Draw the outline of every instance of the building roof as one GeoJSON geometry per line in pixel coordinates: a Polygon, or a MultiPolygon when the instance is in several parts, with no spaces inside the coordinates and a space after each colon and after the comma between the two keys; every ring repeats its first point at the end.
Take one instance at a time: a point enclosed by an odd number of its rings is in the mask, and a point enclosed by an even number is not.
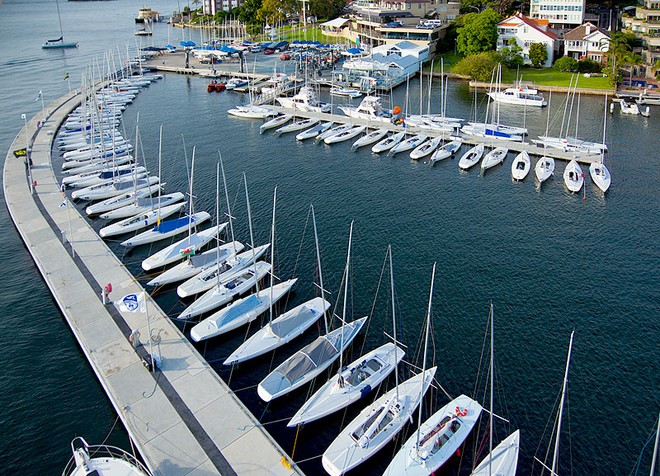
{"type": "Polygon", "coordinates": [[[587,22],[569,31],[564,34],[564,40],[581,40],[597,31],[603,34],[607,37],[610,38],[610,33],[602,29],[597,27],[591,23],[587,22]],[[590,31],[587,34],[587,29],[590,31]]]}
{"type": "Polygon", "coordinates": [[[535,20],[526,16],[521,13],[516,13],[514,16],[506,18],[498,24],[498,27],[516,27],[523,23],[534,29],[553,40],[557,38],[556,34],[547,29],[548,24],[548,20],[535,20]]]}
{"type": "Polygon", "coordinates": [[[320,24],[319,26],[324,27],[328,27],[339,28],[343,27],[346,23],[350,21],[349,19],[339,17],[329,21],[320,24]]]}

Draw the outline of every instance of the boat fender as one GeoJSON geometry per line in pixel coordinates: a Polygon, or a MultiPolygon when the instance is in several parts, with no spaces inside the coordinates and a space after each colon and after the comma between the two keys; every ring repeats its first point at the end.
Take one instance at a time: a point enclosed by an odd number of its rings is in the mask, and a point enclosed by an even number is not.
{"type": "Polygon", "coordinates": [[[102,292],[102,301],[104,305],[107,303],[107,299],[112,291],[112,287],[111,283],[108,283],[103,287],[102,292]]]}

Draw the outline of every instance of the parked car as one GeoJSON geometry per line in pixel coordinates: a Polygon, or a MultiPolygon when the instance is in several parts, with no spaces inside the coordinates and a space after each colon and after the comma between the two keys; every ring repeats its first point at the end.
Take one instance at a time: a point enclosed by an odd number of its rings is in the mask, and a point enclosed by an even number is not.
{"type": "Polygon", "coordinates": [[[271,55],[275,53],[275,50],[271,48],[266,48],[263,50],[263,54],[266,55],[271,55]]]}

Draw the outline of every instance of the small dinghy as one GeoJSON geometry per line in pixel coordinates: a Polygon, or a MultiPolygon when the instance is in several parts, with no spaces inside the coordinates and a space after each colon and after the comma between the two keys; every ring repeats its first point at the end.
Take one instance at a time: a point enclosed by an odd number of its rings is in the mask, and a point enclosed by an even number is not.
{"type": "Polygon", "coordinates": [[[260,135],[267,130],[274,128],[279,127],[288,122],[294,117],[288,114],[284,114],[271,119],[260,126],[260,135]]]}
{"type": "Polygon", "coordinates": [[[482,157],[484,152],[484,147],[485,147],[483,143],[480,143],[473,147],[464,154],[459,161],[459,168],[463,170],[467,170],[473,166],[477,164],[482,157]]]}
{"type": "Polygon", "coordinates": [[[393,156],[398,153],[407,151],[417,147],[423,143],[429,137],[425,134],[418,134],[416,135],[404,140],[392,147],[388,153],[388,156],[393,156]]]}
{"type": "Polygon", "coordinates": [[[325,138],[324,143],[328,145],[335,143],[341,142],[352,139],[363,132],[367,127],[363,125],[361,126],[355,126],[349,129],[325,138]]]}
{"type": "Polygon", "coordinates": [[[442,141],[442,137],[436,137],[431,140],[424,142],[415,148],[410,154],[410,158],[414,160],[418,160],[423,158],[427,156],[435,151],[442,141]]]}

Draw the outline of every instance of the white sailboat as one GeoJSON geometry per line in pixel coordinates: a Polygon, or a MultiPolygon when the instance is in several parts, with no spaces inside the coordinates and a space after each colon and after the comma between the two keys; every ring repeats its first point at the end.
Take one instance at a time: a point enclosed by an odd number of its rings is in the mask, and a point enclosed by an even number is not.
{"type": "Polygon", "coordinates": [[[141,266],[146,271],[150,271],[154,269],[160,268],[194,255],[203,247],[210,242],[218,237],[227,226],[227,223],[221,223],[216,226],[192,233],[191,229],[188,236],[155,253],[143,260],[141,266]]]}
{"type": "Polygon", "coordinates": [[[537,162],[535,166],[535,173],[536,177],[540,185],[554,174],[555,164],[555,160],[550,157],[545,156],[540,158],[537,162]]]}
{"type": "Polygon", "coordinates": [[[414,149],[410,154],[410,159],[417,160],[423,158],[434,152],[442,142],[443,138],[439,136],[432,139],[421,144],[414,149]]]}
{"type": "Polygon", "coordinates": [[[136,191],[125,192],[121,194],[88,206],[85,209],[86,214],[90,216],[110,211],[129,205],[135,201],[136,197],[139,199],[149,197],[162,188],[162,184],[156,186],[141,188],[136,191]]]}
{"type": "MultiPolygon", "coordinates": [[[[591,163],[589,169],[592,180],[602,192],[606,192],[609,188],[611,184],[611,175],[604,163],[604,150],[601,154],[600,161],[591,163]]],[[[607,113],[604,114],[603,137],[603,143],[605,143],[606,127],[606,121],[607,113]]],[[[606,97],[605,103],[607,108],[607,95],[606,97]]]]}
{"type": "Polygon", "coordinates": [[[292,132],[297,132],[314,126],[319,123],[319,119],[312,118],[308,118],[298,121],[296,121],[290,124],[285,125],[276,130],[275,133],[279,135],[292,132]]]}
{"type": "Polygon", "coordinates": [[[352,139],[366,130],[366,125],[360,125],[358,126],[354,126],[349,129],[325,138],[324,143],[328,145],[352,139]]]}
{"type": "Polygon", "coordinates": [[[154,224],[162,218],[166,218],[178,212],[184,208],[186,204],[185,202],[175,203],[175,204],[150,210],[105,226],[99,230],[99,235],[103,238],[108,238],[142,229],[154,224]]]}
{"type": "Polygon", "coordinates": [[[529,155],[527,151],[522,151],[521,153],[517,154],[515,158],[512,163],[511,170],[512,178],[517,181],[523,180],[528,174],[531,168],[531,161],[529,155]]]}
{"type": "Polygon", "coordinates": [[[351,422],[340,433],[323,454],[322,463],[325,470],[332,476],[338,476],[358,466],[372,456],[396,436],[410,419],[433,380],[436,371],[436,367],[426,370],[426,358],[430,329],[431,307],[435,268],[434,264],[426,323],[426,332],[422,371],[401,384],[397,383],[395,388],[386,393],[365,409],[351,422]]]}
{"type": "MultiPolygon", "coordinates": [[[[221,335],[237,328],[254,320],[281,299],[293,286],[298,278],[291,279],[276,285],[273,283],[274,273],[270,272],[270,287],[259,291],[258,281],[256,292],[244,298],[238,300],[203,320],[192,328],[191,337],[197,342],[221,335]]],[[[275,217],[277,194],[277,186],[274,193],[271,239],[271,271],[274,267],[275,217]]]]}
{"type": "Polygon", "coordinates": [[[332,127],[317,135],[315,139],[315,143],[319,143],[323,141],[327,138],[340,133],[347,131],[353,127],[353,125],[349,123],[345,123],[347,124],[343,124],[333,127],[332,127]]]}
{"type": "MultiPolygon", "coordinates": [[[[303,303],[273,319],[273,310],[270,306],[270,318],[268,323],[249,338],[224,361],[224,365],[233,365],[257,357],[286,344],[303,333],[317,321],[330,308],[330,303],[324,299],[323,281],[315,218],[313,205],[311,209],[315,238],[317,262],[321,295],[303,303]]],[[[325,321],[327,333],[327,318],[325,321]]]]}
{"type": "Polygon", "coordinates": [[[375,129],[362,137],[356,140],[352,145],[351,150],[355,150],[361,147],[369,145],[379,141],[385,137],[389,131],[386,129],[375,129]]]}
{"type": "Polygon", "coordinates": [[[133,200],[133,202],[127,205],[106,212],[99,215],[99,218],[106,220],[113,220],[131,217],[159,206],[162,208],[167,206],[172,205],[185,199],[185,196],[179,192],[173,192],[175,193],[163,195],[155,198],[150,196],[144,197],[139,197],[133,200]]]}
{"type": "MultiPolygon", "coordinates": [[[[308,399],[287,424],[290,427],[317,420],[340,410],[366,396],[384,380],[392,371],[396,371],[398,365],[405,355],[405,351],[396,345],[396,316],[393,310],[393,342],[385,344],[367,353],[346,366],[341,363],[341,356],[338,374],[330,378],[313,396],[308,399]]],[[[392,302],[394,306],[394,286],[391,247],[387,246],[390,258],[392,302]]]]}
{"type": "Polygon", "coordinates": [[[63,36],[63,30],[61,20],[61,16],[59,6],[59,0],[56,0],[57,14],[58,18],[58,22],[61,36],[57,39],[51,40],[47,40],[42,46],[43,49],[53,49],[74,48],[78,47],[78,42],[65,42],[63,36]]]}
{"type": "MultiPolygon", "coordinates": [[[[319,337],[288,358],[264,378],[258,385],[258,394],[261,399],[267,402],[284,395],[308,383],[331,365],[353,340],[366,321],[366,316],[347,323],[344,314],[341,327],[319,337]]],[[[346,301],[347,282],[349,277],[350,255],[353,222],[349,234],[349,243],[344,280],[344,300],[346,301]]]]}
{"type": "Polygon", "coordinates": [[[100,184],[73,191],[71,195],[72,199],[76,200],[93,201],[107,199],[122,194],[126,191],[150,187],[158,188],[155,187],[160,181],[158,177],[150,176],[145,176],[145,174],[138,174],[137,178],[133,177],[122,177],[108,184],[100,184]]]}
{"type": "Polygon", "coordinates": [[[460,148],[463,142],[462,139],[455,139],[436,150],[433,154],[430,159],[430,165],[433,165],[437,162],[453,156],[460,148]]]}
{"type": "Polygon", "coordinates": [[[296,140],[299,141],[305,141],[303,140],[314,138],[323,133],[329,129],[334,125],[333,122],[325,122],[316,125],[304,131],[303,131],[296,135],[296,140]]]}
{"type": "Polygon", "coordinates": [[[461,395],[445,405],[419,426],[418,430],[407,440],[392,460],[385,471],[383,476],[415,475],[426,476],[441,468],[457,451],[472,430],[481,415],[482,409],[480,404],[466,395],[461,395]]]}
{"type": "Polygon", "coordinates": [[[485,147],[483,143],[480,143],[470,149],[463,155],[459,161],[459,168],[463,170],[467,170],[478,163],[481,159],[483,155],[485,147]]]}
{"type": "Polygon", "coordinates": [[[569,191],[573,193],[579,192],[583,186],[584,180],[584,176],[582,172],[581,168],[575,159],[572,159],[566,167],[563,174],[564,182],[569,191]]]}
{"type": "Polygon", "coordinates": [[[497,147],[488,153],[483,159],[481,165],[481,171],[482,173],[486,170],[495,166],[502,163],[506,157],[508,153],[508,148],[502,147],[497,147]]]}
{"type": "Polygon", "coordinates": [[[371,149],[373,153],[378,153],[385,152],[390,150],[402,141],[405,136],[405,131],[401,131],[394,134],[390,136],[384,138],[379,142],[374,145],[371,149]]]}
{"type": "Polygon", "coordinates": [[[520,431],[516,430],[493,449],[494,407],[494,320],[493,304],[491,303],[489,312],[491,332],[490,339],[490,400],[489,405],[490,409],[489,414],[489,453],[486,457],[472,472],[472,476],[490,476],[494,474],[504,476],[514,476],[516,472],[520,445],[520,431]]]}
{"type": "Polygon", "coordinates": [[[427,140],[428,136],[425,134],[417,134],[413,136],[400,142],[392,147],[388,153],[388,156],[393,156],[398,153],[407,151],[413,149],[417,147],[427,140]]]}
{"type": "Polygon", "coordinates": [[[290,114],[284,114],[275,117],[269,120],[260,126],[259,132],[262,134],[267,130],[279,127],[285,124],[290,121],[294,116],[290,114]]]}

